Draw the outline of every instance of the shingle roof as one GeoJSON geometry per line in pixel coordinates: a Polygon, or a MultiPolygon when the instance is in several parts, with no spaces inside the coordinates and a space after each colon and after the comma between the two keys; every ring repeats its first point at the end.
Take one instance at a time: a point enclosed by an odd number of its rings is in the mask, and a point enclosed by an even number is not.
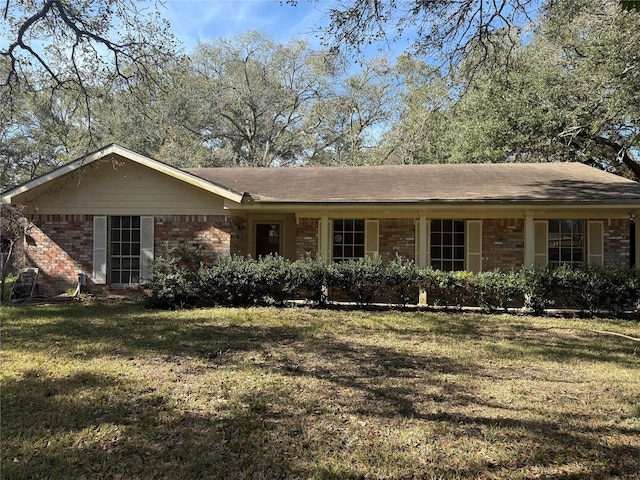
{"type": "Polygon", "coordinates": [[[354,167],[247,168],[210,168],[184,169],[188,172],[237,193],[250,195],[257,202],[338,203],[380,202],[387,203],[422,202],[492,202],[536,202],[573,203],[578,202],[623,203],[640,202],[640,185],[636,182],[578,163],[518,163],[514,164],[443,164],[354,167]]]}

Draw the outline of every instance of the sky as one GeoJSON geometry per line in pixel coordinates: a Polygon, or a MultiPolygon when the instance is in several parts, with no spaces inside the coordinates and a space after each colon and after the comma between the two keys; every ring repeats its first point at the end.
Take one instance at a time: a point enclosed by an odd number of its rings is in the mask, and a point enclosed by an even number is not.
{"type": "Polygon", "coordinates": [[[327,23],[325,14],[321,11],[322,5],[330,2],[321,1],[317,4],[301,0],[296,7],[273,0],[166,0],[165,8],[161,8],[161,12],[171,25],[171,30],[183,43],[188,52],[200,41],[206,41],[218,38],[230,38],[244,33],[250,30],[255,30],[267,33],[275,40],[282,43],[293,38],[303,38],[314,44],[319,45],[313,32],[319,26],[327,23]]]}
{"type": "MultiPolygon", "coordinates": [[[[299,0],[296,6],[291,6],[284,1],[272,0],[165,0],[165,6],[160,8],[161,15],[171,24],[171,31],[183,44],[188,54],[199,41],[207,41],[219,38],[229,38],[243,34],[250,30],[255,30],[266,33],[279,43],[284,43],[294,38],[307,40],[312,48],[321,48],[321,42],[317,36],[319,28],[328,24],[328,17],[324,11],[334,4],[334,0],[321,0],[317,1],[299,0]]],[[[375,46],[365,53],[369,55],[390,54],[395,57],[401,53],[401,46],[396,44],[390,52],[385,45],[382,51],[375,46]]]]}

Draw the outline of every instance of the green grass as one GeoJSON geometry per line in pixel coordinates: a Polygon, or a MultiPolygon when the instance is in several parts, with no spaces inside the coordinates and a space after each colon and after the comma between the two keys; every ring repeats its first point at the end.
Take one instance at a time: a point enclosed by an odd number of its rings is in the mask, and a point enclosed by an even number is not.
{"type": "Polygon", "coordinates": [[[588,330],[593,329],[640,337],[640,324],[628,321],[582,320],[421,312],[368,312],[297,309],[219,309],[166,312],[147,310],[137,304],[84,302],[77,305],[2,307],[1,403],[2,478],[170,479],[386,478],[640,479],[640,342],[588,330]]]}

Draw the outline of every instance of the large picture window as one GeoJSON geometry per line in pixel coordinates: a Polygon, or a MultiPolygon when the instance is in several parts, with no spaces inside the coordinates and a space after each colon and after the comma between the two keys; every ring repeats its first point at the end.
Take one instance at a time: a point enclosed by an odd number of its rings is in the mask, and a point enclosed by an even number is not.
{"type": "Polygon", "coordinates": [[[110,220],[109,243],[109,279],[110,283],[119,284],[130,284],[140,282],[141,248],[141,222],[139,216],[111,216],[110,220]]]}
{"type": "Polygon", "coordinates": [[[465,269],[465,220],[441,219],[435,219],[431,221],[430,248],[430,263],[432,268],[444,271],[459,271],[465,269]]]}
{"type": "Polygon", "coordinates": [[[365,220],[361,219],[337,219],[333,221],[333,243],[332,251],[333,261],[337,262],[361,258],[365,257],[365,220]]]}
{"type": "Polygon", "coordinates": [[[549,220],[548,241],[548,264],[552,266],[566,265],[571,266],[576,266],[584,264],[585,260],[585,232],[584,221],[580,220],[566,219],[549,220]]]}

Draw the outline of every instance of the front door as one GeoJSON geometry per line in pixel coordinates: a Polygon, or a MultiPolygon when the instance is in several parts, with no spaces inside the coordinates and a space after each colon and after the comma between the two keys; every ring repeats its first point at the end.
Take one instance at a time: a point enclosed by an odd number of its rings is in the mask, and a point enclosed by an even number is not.
{"type": "Polygon", "coordinates": [[[280,255],[280,248],[281,226],[279,223],[257,223],[255,226],[255,232],[256,236],[255,240],[256,250],[256,258],[271,254],[280,255]]]}

